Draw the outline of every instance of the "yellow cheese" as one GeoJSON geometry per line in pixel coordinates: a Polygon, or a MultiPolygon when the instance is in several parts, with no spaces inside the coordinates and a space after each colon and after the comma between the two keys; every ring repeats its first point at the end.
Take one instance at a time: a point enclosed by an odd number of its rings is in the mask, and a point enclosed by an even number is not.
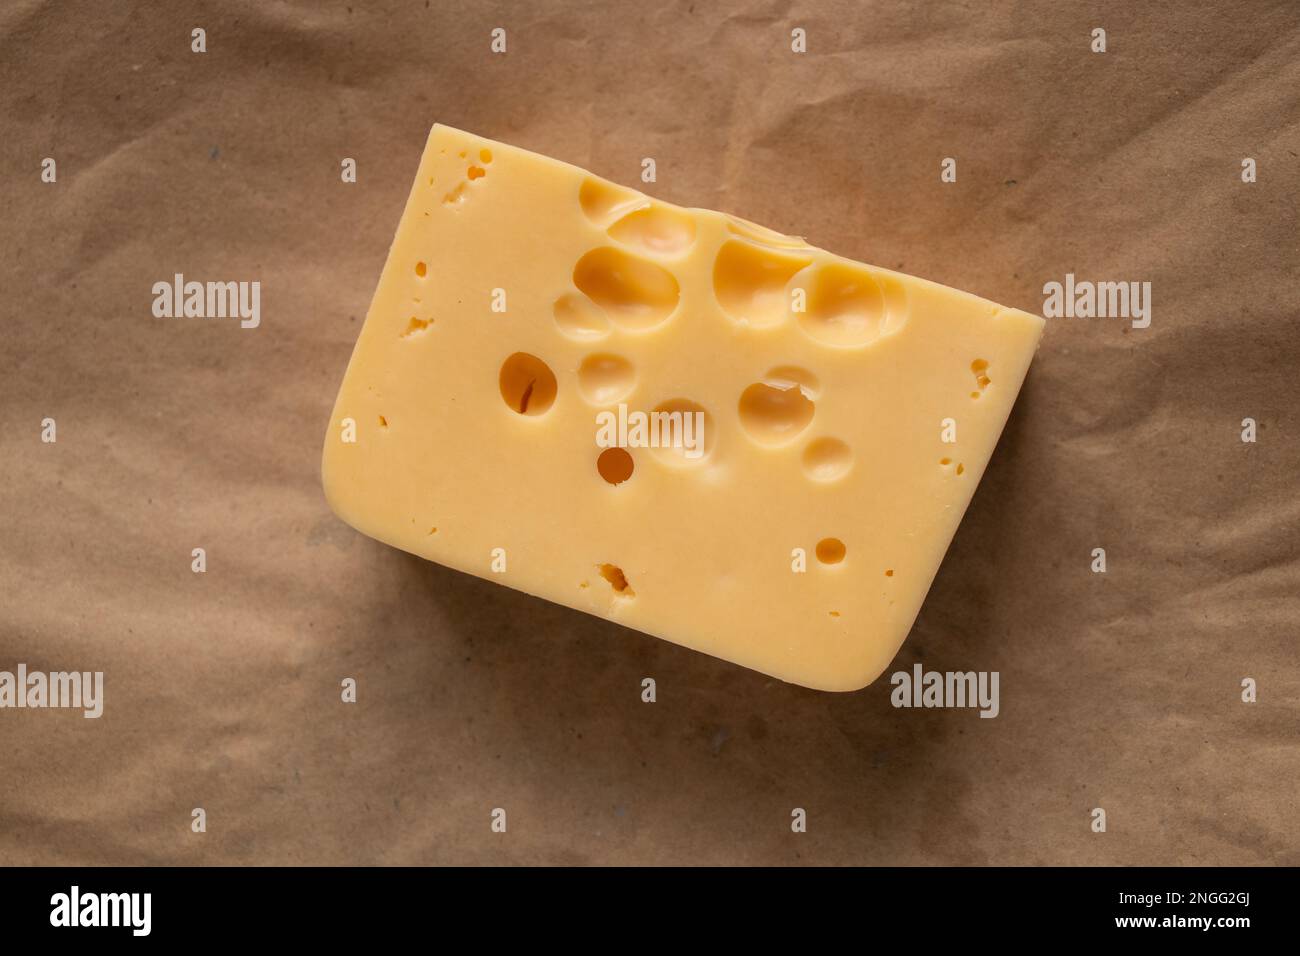
{"type": "Polygon", "coordinates": [[[853,262],[726,214],[665,204],[550,158],[435,125],[335,406],[322,457],[325,493],[336,514],[361,532],[419,556],[808,687],[838,691],[862,687],[881,674],[905,638],[995,446],[1040,338],[1044,320],[932,282],[853,262]],[[685,426],[703,422],[702,441],[685,426]]]}

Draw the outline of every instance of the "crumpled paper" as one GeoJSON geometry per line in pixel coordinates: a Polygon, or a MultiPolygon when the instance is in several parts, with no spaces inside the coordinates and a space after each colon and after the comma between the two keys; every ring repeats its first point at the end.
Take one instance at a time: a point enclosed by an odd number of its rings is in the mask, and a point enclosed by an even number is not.
{"type": "Polygon", "coordinates": [[[8,864],[561,863],[1300,864],[1296,819],[1300,500],[1297,490],[1297,159],[1300,155],[1300,26],[1291,2],[1081,8],[1048,3],[436,3],[102,5],[10,4],[0,15],[6,317],[0,347],[5,479],[0,485],[0,669],[103,671],[105,712],[0,709],[0,862],[8,864]],[[1053,319],[1016,409],[895,669],[999,671],[1001,713],[892,708],[887,677],[856,695],[812,693],[430,563],[361,537],[328,512],[317,469],[327,418],[431,124],[437,120],[566,160],[677,203],[721,208],[838,252],[1039,312],[1045,283],[1065,278],[1153,283],[1149,329],[1114,319],[1053,319]],[[188,279],[261,282],[261,324],[153,317],[151,286],[179,273],[188,279]],[[657,182],[637,182],[645,157],[656,159],[657,182]],[[640,700],[645,676],[657,680],[657,702],[640,700]],[[793,809],[806,810],[807,833],[791,832],[793,809]],[[495,28],[506,30],[506,54],[490,52],[495,28]],[[805,30],[807,53],[791,52],[793,29],[805,30]],[[956,160],[956,182],[941,182],[942,160],[956,160]]]}

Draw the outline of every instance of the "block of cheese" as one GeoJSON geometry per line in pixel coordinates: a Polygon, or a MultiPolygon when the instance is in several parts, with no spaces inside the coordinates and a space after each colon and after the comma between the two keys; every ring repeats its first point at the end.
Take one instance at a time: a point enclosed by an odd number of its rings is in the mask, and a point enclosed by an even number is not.
{"type": "MultiPolygon", "coordinates": [[[[322,456],[324,490],[337,516],[368,536],[430,560],[807,687],[846,691],[867,685],[887,667],[909,630],[995,446],[1039,341],[1043,319],[935,283],[848,260],[731,215],[670,205],[562,162],[447,127],[434,126],[334,409],[322,456]]],[[[610,640],[631,639],[612,627],[610,640]]]]}

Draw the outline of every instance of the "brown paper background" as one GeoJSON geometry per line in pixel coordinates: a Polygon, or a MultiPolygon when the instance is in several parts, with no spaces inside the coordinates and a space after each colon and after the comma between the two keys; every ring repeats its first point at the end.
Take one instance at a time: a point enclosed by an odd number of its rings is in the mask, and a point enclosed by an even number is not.
{"type": "Polygon", "coordinates": [[[1300,155],[1300,12],[1290,0],[1176,5],[1101,3],[308,3],[44,4],[19,0],[0,11],[3,333],[0,343],[0,668],[105,670],[105,716],[96,722],[69,711],[0,711],[0,863],[451,863],[1296,864],[1300,594],[1298,192],[1300,155]],[[635,182],[643,155],[658,160],[654,196],[733,212],[846,254],[1039,312],[1043,282],[1064,277],[1153,282],[1153,325],[1142,332],[1119,320],[1051,320],[1028,382],[913,631],[892,668],[999,670],[1002,715],[892,709],[886,680],[849,696],[808,692],[365,540],[330,514],[320,491],[318,459],[328,416],[431,124],[437,120],[635,182]],[[189,278],[262,281],[262,328],[153,318],[151,285],[178,272],[189,278]],[[508,55],[488,53],[492,27],[508,28],[508,55]],[[339,703],[344,676],[359,680],[359,704],[339,703]],[[190,548],[207,548],[208,573],[190,573],[190,548]],[[40,183],[42,157],[58,159],[58,184],[40,183]],[[657,678],[659,703],[640,703],[642,677],[657,678]],[[506,807],[510,832],[491,834],[489,812],[506,807]],[[1090,573],[1090,550],[1107,548],[1109,573],[1090,573]],[[793,26],[808,30],[808,54],[789,52],[793,26]],[[1107,29],[1109,53],[1089,52],[1092,27],[1107,29]],[[357,159],[359,183],[340,183],[341,158],[357,159]],[[958,158],[958,183],[939,182],[944,156],[958,158]],[[1257,445],[1238,438],[1244,416],[1259,420],[1257,445]],[[58,420],[58,444],[38,440],[43,417],[58,420]],[[808,809],[808,833],[789,832],[794,806],[808,809]],[[208,53],[189,52],[193,26],[207,29],[208,53]],[[190,832],[190,809],[206,808],[209,832],[190,832]],[[1245,676],[1259,681],[1258,704],[1239,701],[1245,676]],[[1239,181],[1244,156],[1258,160],[1259,182],[1239,181]],[[1089,831],[1095,806],[1108,810],[1108,833],[1089,831]]]}

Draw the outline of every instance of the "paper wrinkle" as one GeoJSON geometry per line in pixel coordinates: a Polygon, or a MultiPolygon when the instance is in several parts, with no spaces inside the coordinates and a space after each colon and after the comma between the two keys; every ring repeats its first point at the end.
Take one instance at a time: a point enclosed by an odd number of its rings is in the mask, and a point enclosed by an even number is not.
{"type": "Polygon", "coordinates": [[[605,5],[559,1],[539,10],[509,5],[288,5],[105,7],[92,23],[78,4],[9,3],[0,14],[6,317],[0,345],[0,668],[104,670],[104,715],[0,710],[0,859],[9,864],[1185,864],[1300,864],[1294,785],[1300,773],[1300,525],[1295,157],[1300,156],[1300,42],[1291,0],[1170,11],[1148,3],[1107,12],[1108,54],[1088,52],[1088,24],[1066,5],[995,4],[941,12],[919,4],[605,5]],[[1123,320],[1051,320],[1023,391],[908,640],[879,683],[849,696],[805,691],[400,552],[358,535],[331,514],[319,486],[320,443],[432,122],[543,152],[654,196],[720,209],[828,248],[1041,314],[1043,283],[1064,279],[1154,282],[1152,327],[1135,331],[1123,320]],[[152,318],[150,284],[179,272],[198,280],[262,280],[262,326],[255,330],[152,318]],[[1000,716],[890,707],[888,675],[914,666],[1000,672],[1000,716]],[[489,54],[489,30],[509,29],[509,54],[489,54]],[[659,183],[638,182],[641,157],[658,157],[659,183]],[[790,28],[809,29],[809,54],[790,53],[790,28]],[[1089,811],[1106,808],[1112,832],[1089,833],[1089,811]],[[58,184],[38,181],[43,156],[59,159],[58,184]],[[209,53],[190,53],[190,29],[207,28],[209,53]],[[788,832],[793,807],[809,810],[808,833],[788,832]],[[489,832],[492,808],[508,810],[509,834],[489,832]],[[958,159],[958,182],[940,183],[939,161],[958,159]],[[37,440],[45,416],[58,420],[57,444],[37,440]],[[341,158],[357,159],[358,183],[340,182],[341,158]],[[192,808],[207,809],[209,833],[190,832],[192,808]],[[1240,182],[1245,156],[1259,160],[1259,182],[1240,182]],[[1239,440],[1243,417],[1260,423],[1256,444],[1239,440]],[[640,681],[656,678],[658,702],[641,703],[640,681]],[[207,572],[190,571],[192,548],[207,549],[207,572]],[[340,700],[343,679],[357,680],[358,704],[340,700]],[[1258,681],[1258,703],[1241,702],[1243,679],[1258,681]]]}

